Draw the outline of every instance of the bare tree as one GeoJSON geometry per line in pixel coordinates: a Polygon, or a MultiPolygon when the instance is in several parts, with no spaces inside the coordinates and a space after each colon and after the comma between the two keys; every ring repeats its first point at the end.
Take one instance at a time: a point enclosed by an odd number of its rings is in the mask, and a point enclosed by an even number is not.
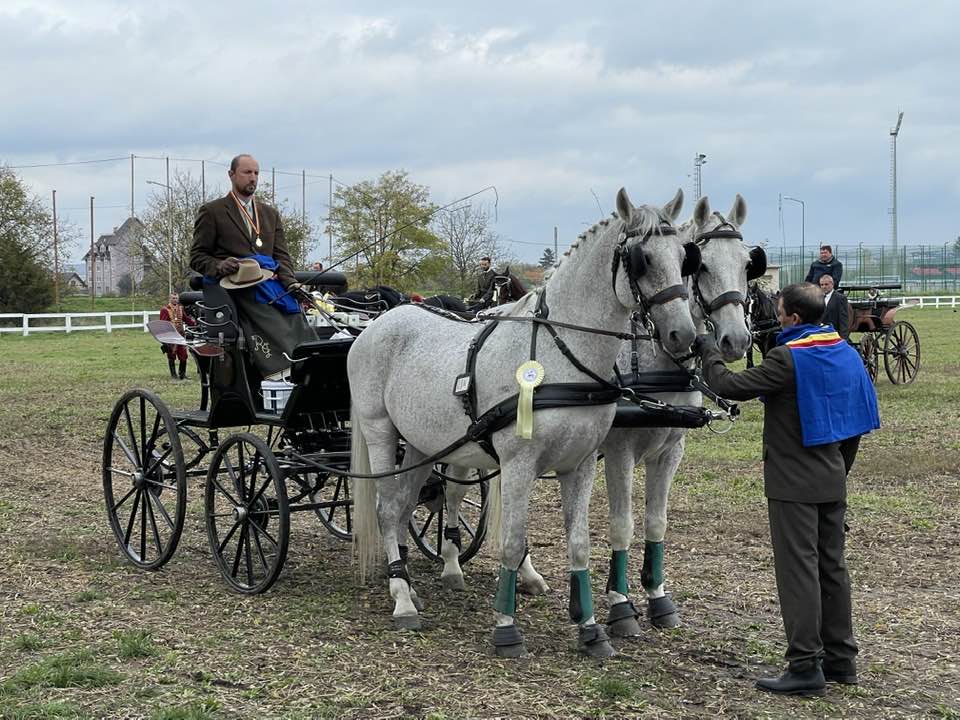
{"type": "Polygon", "coordinates": [[[483,205],[472,205],[468,204],[454,207],[437,215],[433,223],[435,233],[444,243],[449,254],[455,275],[454,281],[458,283],[458,292],[462,295],[467,295],[471,288],[471,278],[476,272],[481,257],[489,256],[495,260],[500,252],[500,241],[497,235],[491,228],[491,218],[489,210],[483,205]]]}

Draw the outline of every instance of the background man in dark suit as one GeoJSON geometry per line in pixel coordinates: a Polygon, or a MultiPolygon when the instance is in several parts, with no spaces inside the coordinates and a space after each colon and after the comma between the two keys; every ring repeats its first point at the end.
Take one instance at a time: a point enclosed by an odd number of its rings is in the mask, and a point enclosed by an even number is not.
{"type": "Polygon", "coordinates": [[[778,318],[783,329],[761,365],[735,374],[726,368],[710,334],[696,340],[709,386],[723,397],[741,401],[762,396],[765,405],[763,437],[764,475],[778,592],[788,647],[786,657],[790,667],[780,678],[758,679],[757,688],[782,694],[823,695],[826,680],[848,684],[857,683],[855,659],[858,649],[852,630],[850,584],[844,554],[844,524],[846,504],[846,475],[853,463],[860,435],[880,426],[874,390],[857,352],[837,335],[818,325],[825,305],[818,287],[807,282],[784,287],[778,305],[778,318]]]}
{"type": "Polygon", "coordinates": [[[834,281],[835,286],[839,288],[843,270],[843,264],[832,254],[832,247],[829,245],[821,245],[819,253],[819,260],[814,261],[811,265],[805,278],[805,282],[817,284],[821,276],[825,274],[831,275],[834,281]]]}
{"type": "Polygon", "coordinates": [[[491,257],[484,257],[480,259],[480,270],[477,279],[476,291],[470,300],[475,303],[479,303],[482,307],[486,307],[491,301],[494,288],[493,284],[497,272],[491,267],[491,257]]]}
{"type": "Polygon", "coordinates": [[[825,309],[820,322],[830,324],[842,338],[846,339],[849,334],[850,310],[849,303],[843,293],[836,291],[833,279],[829,274],[823,274],[819,280],[819,285],[824,297],[825,309]]]}
{"type": "Polygon", "coordinates": [[[230,290],[255,365],[264,377],[275,377],[291,365],[287,357],[299,343],[316,339],[316,335],[302,317],[298,303],[285,292],[299,288],[284,237],[282,222],[278,211],[255,198],[260,166],[251,155],[241,154],[232,159],[228,174],[232,187],[225,197],[206,203],[200,207],[195,222],[190,264],[193,269],[207,277],[209,282],[233,275],[240,267],[239,258],[255,258],[263,269],[274,272],[275,278],[281,285],[276,293],[268,294],[265,286],[230,290]]]}

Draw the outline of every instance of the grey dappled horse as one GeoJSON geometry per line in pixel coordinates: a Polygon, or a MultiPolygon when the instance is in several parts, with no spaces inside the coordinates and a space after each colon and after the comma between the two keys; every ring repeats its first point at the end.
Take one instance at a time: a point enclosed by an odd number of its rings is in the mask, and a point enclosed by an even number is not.
{"type": "MultiPolygon", "coordinates": [[[[642,462],[645,467],[645,544],[641,581],[648,598],[647,617],[656,627],[673,627],[679,622],[675,607],[663,588],[663,544],[667,521],[667,503],[672,480],[683,456],[686,430],[681,428],[612,428],[600,448],[605,460],[605,475],[609,504],[609,536],[612,553],[607,589],[610,610],[609,629],[616,636],[639,635],[638,615],[627,593],[627,555],[634,533],[632,493],[635,468],[642,462]]],[[[693,217],[678,229],[681,242],[696,241],[701,251],[701,267],[688,281],[691,312],[701,334],[710,329],[726,361],[741,359],[752,341],[743,313],[748,281],[762,274],[767,264],[761,248],[748,249],[737,236],[748,212],[743,198],[738,194],[727,218],[712,210],[705,196],[696,205],[693,217]]],[[[640,372],[677,370],[677,365],[668,355],[648,342],[638,346],[640,372]]],[[[445,541],[441,553],[444,560],[443,583],[448,588],[463,587],[457,548],[445,541]]],[[[528,554],[521,565],[519,575],[526,592],[539,595],[550,589],[534,567],[528,554]]],[[[653,394],[655,398],[672,405],[698,406],[703,401],[699,392],[653,394]]],[[[467,487],[447,484],[447,522],[456,525],[460,501],[467,487]]],[[[631,342],[623,344],[616,364],[623,375],[631,373],[631,342]]],[[[450,468],[447,473],[466,478],[467,472],[460,468],[450,468]]],[[[496,533],[496,519],[491,517],[488,533],[496,533]]]]}
{"type": "MultiPolygon", "coordinates": [[[[353,473],[389,473],[395,469],[399,436],[406,441],[402,470],[446,449],[466,434],[469,422],[460,399],[451,393],[456,379],[464,370],[469,346],[477,334],[477,325],[456,322],[403,305],[383,315],[355,340],[347,360],[352,397],[353,473]]],[[[685,250],[672,225],[682,206],[682,191],[662,209],[646,206],[634,208],[623,189],[617,195],[617,217],[594,226],[572,245],[544,285],[514,304],[511,315],[530,318],[546,300],[550,320],[616,333],[629,332],[631,312],[641,306],[659,330],[664,348],[675,355],[687,351],[696,333],[687,302],[680,295],[685,250]]],[[[518,438],[512,422],[489,437],[500,461],[502,502],[501,567],[495,610],[494,646],[499,655],[517,656],[526,650],[515,620],[515,589],[518,569],[525,555],[530,490],[536,478],[548,470],[557,471],[568,546],[571,589],[570,617],[579,625],[579,649],[593,656],[610,656],[614,651],[593,615],[588,566],[589,548],[588,513],[597,449],[613,422],[615,403],[546,409],[536,412],[532,439],[518,438]]],[[[375,544],[379,530],[387,557],[390,593],[395,602],[393,617],[397,626],[411,628],[421,626],[416,601],[397,542],[406,536],[406,519],[431,468],[427,466],[375,481],[355,480],[354,538],[363,576],[377,560],[375,544]]],[[[476,406],[482,412],[517,394],[516,368],[530,359],[533,322],[498,322],[476,359],[476,406]]],[[[621,341],[618,337],[558,328],[570,355],[565,355],[546,330],[537,334],[536,359],[545,367],[545,383],[583,383],[589,377],[569,360],[571,355],[594,375],[610,379],[621,341]]],[[[473,441],[445,454],[444,461],[461,467],[495,469],[499,462],[473,441]]]]}

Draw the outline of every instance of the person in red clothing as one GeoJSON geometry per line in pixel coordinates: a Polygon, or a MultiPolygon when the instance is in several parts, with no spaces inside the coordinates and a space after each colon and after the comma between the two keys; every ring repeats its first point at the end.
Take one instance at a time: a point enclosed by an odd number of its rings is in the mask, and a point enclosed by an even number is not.
{"type": "MultiPolygon", "coordinates": [[[[160,319],[171,322],[179,334],[184,335],[184,324],[191,326],[196,324],[195,320],[184,312],[177,293],[170,293],[169,302],[160,311],[160,319]]],[[[186,380],[187,351],[185,345],[162,345],[167,356],[170,374],[172,379],[186,380]],[[175,360],[179,360],[179,377],[175,365],[175,360]]]]}

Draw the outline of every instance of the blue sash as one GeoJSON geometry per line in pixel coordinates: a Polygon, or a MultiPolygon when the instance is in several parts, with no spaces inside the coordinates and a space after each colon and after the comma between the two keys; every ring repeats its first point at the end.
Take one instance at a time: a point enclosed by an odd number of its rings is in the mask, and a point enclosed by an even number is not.
{"type": "MultiPolygon", "coordinates": [[[[280,282],[275,277],[255,285],[255,301],[260,304],[271,304],[280,311],[286,314],[296,314],[302,312],[299,304],[291,294],[287,293],[280,282]]],[[[253,254],[242,259],[253,258],[263,269],[274,270],[278,269],[278,264],[272,257],[260,254],[253,254]]],[[[217,284],[218,279],[204,276],[204,284],[217,284]]]]}
{"type": "Polygon", "coordinates": [[[818,446],[860,435],[881,427],[875,390],[857,351],[838,335],[832,326],[805,324],[788,327],[777,336],[777,345],[787,345],[794,363],[797,392],[797,401],[804,447],[818,446]]]}

